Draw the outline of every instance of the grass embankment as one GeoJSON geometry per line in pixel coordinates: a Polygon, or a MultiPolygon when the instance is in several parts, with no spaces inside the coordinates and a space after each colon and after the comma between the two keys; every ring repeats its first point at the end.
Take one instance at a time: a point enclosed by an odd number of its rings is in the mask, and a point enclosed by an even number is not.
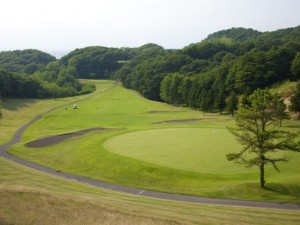
{"type": "Polygon", "coordinates": [[[33,225],[42,224],[46,225],[69,224],[81,224],[90,225],[101,224],[106,225],[110,224],[119,225],[136,225],[140,224],[149,225],[174,225],[178,224],[229,225],[235,224],[244,225],[256,224],[267,225],[277,224],[296,225],[300,223],[300,211],[238,207],[197,204],[192,204],[140,197],[104,190],[64,179],[33,170],[9,161],[0,157],[0,224],[11,225],[33,225]]]}
{"type": "MultiPolygon", "coordinates": [[[[174,107],[164,104],[147,100],[136,93],[118,86],[110,91],[89,99],[78,104],[79,110],[60,108],[46,115],[39,121],[27,129],[20,144],[11,147],[10,151],[14,154],[32,161],[63,171],[123,185],[174,193],[214,197],[299,203],[300,193],[300,181],[299,172],[300,154],[289,154],[291,162],[279,165],[282,172],[279,174],[269,167],[266,175],[268,189],[261,189],[258,184],[258,169],[246,169],[240,165],[233,164],[226,161],[225,154],[236,150],[240,148],[229,135],[225,127],[233,124],[232,117],[224,115],[208,114],[204,115],[200,112],[184,108],[174,107]],[[48,147],[35,149],[23,147],[25,143],[49,135],[66,133],[93,127],[115,128],[105,131],[97,131],[48,147]],[[140,143],[132,146],[133,139],[140,143]],[[191,119],[200,119],[192,123],[191,119]]],[[[299,130],[299,121],[288,121],[283,123],[286,129],[299,130]]]]}

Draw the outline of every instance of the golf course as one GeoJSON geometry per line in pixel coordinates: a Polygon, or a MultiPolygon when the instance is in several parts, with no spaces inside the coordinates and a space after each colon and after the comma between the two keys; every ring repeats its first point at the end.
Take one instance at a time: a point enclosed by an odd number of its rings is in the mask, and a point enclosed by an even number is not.
{"type": "MultiPolygon", "coordinates": [[[[118,82],[106,80],[89,80],[97,86],[96,92],[81,96],[44,100],[35,100],[3,99],[3,117],[0,121],[1,128],[0,135],[0,145],[9,142],[19,128],[30,121],[38,115],[43,114],[37,121],[26,128],[19,142],[7,148],[10,155],[59,171],[126,187],[175,194],[223,199],[247,200],[265,202],[300,204],[300,153],[286,152],[288,162],[279,164],[280,174],[270,166],[266,166],[266,189],[259,187],[259,172],[256,167],[250,168],[227,161],[225,154],[239,151],[242,147],[225,127],[234,126],[235,122],[231,115],[214,113],[205,113],[185,107],[176,107],[164,103],[147,100],[135,91],[126,89],[118,82]],[[73,104],[77,104],[77,109],[73,109],[73,104]]],[[[93,187],[24,167],[1,157],[1,169],[0,186],[1,200],[8,202],[19,201],[21,208],[24,199],[34,199],[37,204],[43,204],[37,196],[42,196],[43,200],[65,205],[66,210],[70,210],[72,204],[84,205],[83,213],[95,204],[105,212],[123,219],[120,224],[141,224],[141,220],[147,224],[233,224],[232,221],[240,221],[240,224],[253,224],[253,215],[261,215],[256,224],[272,224],[276,218],[282,224],[299,224],[300,218],[299,210],[262,209],[233,206],[223,206],[174,202],[126,194],[93,187]]],[[[297,131],[300,127],[300,121],[289,120],[282,123],[282,129],[297,131]]],[[[78,221],[84,221],[84,216],[81,216],[78,221]]],[[[90,221],[85,224],[94,224],[90,221]]]]}

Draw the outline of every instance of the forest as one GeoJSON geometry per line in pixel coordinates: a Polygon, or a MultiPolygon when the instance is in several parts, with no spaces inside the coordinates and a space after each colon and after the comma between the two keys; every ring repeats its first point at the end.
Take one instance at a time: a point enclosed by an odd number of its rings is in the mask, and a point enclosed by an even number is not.
{"type": "Polygon", "coordinates": [[[136,90],[149,99],[166,102],[175,105],[187,106],[204,111],[212,111],[221,113],[226,110],[232,114],[236,109],[238,100],[249,95],[258,88],[265,88],[286,80],[297,82],[300,78],[300,26],[293,28],[283,29],[271,32],[260,32],[252,29],[238,28],[233,28],[216,32],[199,42],[191,44],[181,49],[166,49],[156,44],[148,44],[135,48],[112,48],[97,46],[93,46],[74,50],[60,59],[56,59],[50,55],[36,50],[29,50],[6,52],[0,52],[0,82],[0,96],[5,97],[54,97],[69,96],[86,93],[93,91],[93,85],[82,85],[77,78],[102,79],[119,79],[125,87],[136,90]]]}
{"type": "Polygon", "coordinates": [[[0,52],[0,96],[3,97],[26,98],[52,98],[72,96],[89,93],[95,90],[95,86],[89,83],[81,83],[79,82],[76,70],[71,66],[65,67],[60,61],[55,59],[55,57],[37,50],[22,50],[24,51],[16,50],[18,51],[4,52],[0,52]]]}

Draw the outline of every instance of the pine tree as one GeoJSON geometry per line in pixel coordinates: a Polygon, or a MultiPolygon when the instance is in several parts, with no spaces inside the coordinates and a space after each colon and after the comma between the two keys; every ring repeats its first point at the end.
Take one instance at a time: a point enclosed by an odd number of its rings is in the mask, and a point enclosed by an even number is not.
{"type": "Polygon", "coordinates": [[[288,150],[300,152],[300,142],[296,143],[295,139],[300,133],[294,133],[283,129],[279,129],[280,120],[284,118],[288,118],[288,116],[283,108],[283,100],[275,94],[271,94],[269,91],[257,89],[248,99],[250,105],[241,105],[238,110],[235,118],[237,126],[228,128],[231,133],[236,136],[237,140],[245,147],[238,153],[231,153],[226,155],[228,160],[247,165],[249,167],[258,166],[260,171],[260,186],[265,188],[265,164],[271,164],[278,171],[277,163],[287,161],[287,157],[275,153],[281,150],[286,151],[288,150]]]}

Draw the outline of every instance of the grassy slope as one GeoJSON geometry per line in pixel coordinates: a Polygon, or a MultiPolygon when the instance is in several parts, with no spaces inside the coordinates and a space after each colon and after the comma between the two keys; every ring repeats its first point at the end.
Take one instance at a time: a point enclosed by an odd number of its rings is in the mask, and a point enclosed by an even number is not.
{"type": "Polygon", "coordinates": [[[94,81],[97,87],[97,91],[89,95],[78,96],[74,97],[53,99],[42,100],[32,99],[3,99],[3,109],[1,109],[3,114],[3,119],[0,120],[0,128],[1,126],[0,135],[0,144],[8,142],[19,128],[27,122],[34,118],[35,116],[55,107],[72,103],[73,102],[85,98],[89,96],[98,94],[109,87],[113,86],[113,82],[103,81],[94,81]]]}
{"type": "MultiPolygon", "coordinates": [[[[12,147],[11,152],[25,158],[57,169],[114,183],[170,192],[214,197],[295,202],[299,203],[300,191],[299,163],[300,159],[299,155],[293,154],[289,155],[294,159],[289,163],[281,166],[283,172],[279,175],[269,167],[267,171],[268,190],[261,190],[257,184],[258,174],[252,170],[246,170],[239,165],[227,164],[231,174],[211,171],[209,174],[204,166],[202,169],[195,163],[196,172],[180,170],[173,165],[173,168],[162,166],[163,162],[154,164],[134,159],[107,151],[102,145],[105,141],[119,134],[124,134],[132,131],[167,128],[200,128],[209,131],[220,128],[224,130],[225,125],[232,125],[232,119],[228,116],[209,115],[203,116],[202,113],[146,100],[134,92],[118,87],[106,93],[79,104],[79,110],[61,108],[49,114],[26,131],[22,143],[12,147]],[[23,144],[34,139],[52,134],[63,133],[92,127],[101,127],[118,128],[114,130],[93,132],[75,139],[68,140],[58,145],[40,149],[32,149],[24,147],[23,144]],[[189,118],[202,118],[199,122],[192,123],[160,124],[153,124],[153,122],[176,119],[186,119],[189,118]],[[163,113],[148,113],[154,111],[166,111],[163,113]],[[186,112],[177,112],[181,110],[186,112]]],[[[300,124],[294,121],[290,121],[283,124],[287,126],[300,124]]],[[[144,142],[152,143],[153,139],[148,139],[144,142]]],[[[211,163],[218,165],[219,161],[211,163]]],[[[181,139],[180,134],[176,138],[181,139]]]]}
{"type": "Polygon", "coordinates": [[[137,224],[152,225],[162,224],[166,225],[179,224],[200,224],[221,225],[230,224],[248,225],[252,224],[273,225],[275,220],[277,224],[295,225],[300,223],[300,211],[254,208],[223,206],[199,204],[191,204],[154,199],[135,196],[104,190],[64,179],[33,170],[11,162],[0,157],[0,224],[30,225],[41,224],[47,225],[64,224],[80,224],[91,225],[98,224],[133,225],[137,224]]]}

